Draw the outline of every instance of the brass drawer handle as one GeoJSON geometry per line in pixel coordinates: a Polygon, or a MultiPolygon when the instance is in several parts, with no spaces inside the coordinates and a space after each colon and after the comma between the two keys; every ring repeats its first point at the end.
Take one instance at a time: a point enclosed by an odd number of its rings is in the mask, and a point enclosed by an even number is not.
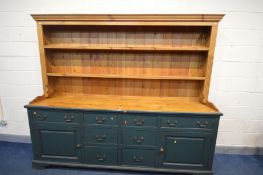
{"type": "Polygon", "coordinates": [[[38,114],[37,112],[34,112],[33,115],[35,117],[39,120],[42,121],[46,120],[47,116],[45,115],[38,114]]]}
{"type": "Polygon", "coordinates": [[[196,122],[199,127],[202,128],[207,128],[207,127],[209,123],[208,121],[204,121],[203,123],[200,121],[198,121],[196,122]]]}
{"type": "Polygon", "coordinates": [[[104,117],[96,117],[96,123],[101,124],[105,123],[106,118],[104,117]]]}
{"type": "Polygon", "coordinates": [[[66,122],[72,122],[73,121],[75,117],[73,116],[69,116],[65,115],[64,118],[66,122]]]}
{"type": "Polygon", "coordinates": [[[96,155],[96,159],[99,161],[104,161],[106,159],[106,155],[104,154],[102,155],[96,155]]]}
{"type": "Polygon", "coordinates": [[[143,156],[133,156],[133,160],[136,162],[140,162],[143,161],[143,156]]]}
{"type": "Polygon", "coordinates": [[[107,136],[105,134],[103,135],[96,135],[96,140],[101,142],[105,140],[107,136]]]}
{"type": "Polygon", "coordinates": [[[172,122],[169,120],[167,120],[167,125],[171,127],[176,127],[178,122],[179,121],[174,120],[176,121],[172,122]]]}
{"type": "Polygon", "coordinates": [[[138,126],[140,126],[144,125],[144,119],[134,119],[134,123],[138,126]]]}
{"type": "Polygon", "coordinates": [[[144,141],[144,137],[140,136],[142,137],[138,136],[136,136],[133,138],[135,142],[140,143],[142,143],[144,141]]]}

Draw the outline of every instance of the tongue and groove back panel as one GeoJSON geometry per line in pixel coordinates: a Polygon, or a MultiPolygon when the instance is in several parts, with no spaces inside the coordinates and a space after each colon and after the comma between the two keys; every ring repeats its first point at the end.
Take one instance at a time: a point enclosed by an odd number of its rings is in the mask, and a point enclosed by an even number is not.
{"type": "Polygon", "coordinates": [[[46,64],[48,79],[55,94],[91,94],[106,95],[139,96],[176,97],[191,97],[196,98],[200,97],[203,89],[206,76],[207,61],[211,31],[211,27],[207,26],[194,26],[190,28],[185,26],[83,26],[79,26],[49,25],[43,27],[44,35],[44,47],[46,47],[46,64]]]}

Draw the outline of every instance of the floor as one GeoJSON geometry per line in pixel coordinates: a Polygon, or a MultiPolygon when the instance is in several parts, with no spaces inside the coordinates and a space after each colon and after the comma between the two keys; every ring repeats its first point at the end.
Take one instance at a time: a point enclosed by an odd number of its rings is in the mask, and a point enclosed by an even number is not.
{"type": "MultiPolygon", "coordinates": [[[[31,159],[32,155],[31,151],[31,144],[20,143],[0,142],[0,149],[1,153],[0,158],[0,175],[59,175],[63,174],[64,175],[108,175],[108,174],[115,175],[141,175],[145,174],[150,175],[157,175],[152,173],[140,173],[117,171],[105,171],[85,169],[64,168],[60,167],[54,167],[48,168],[44,170],[38,170],[32,169],[31,164],[31,159]]],[[[217,175],[263,175],[263,156],[252,156],[236,155],[232,155],[216,154],[214,161],[214,174],[217,175]]]]}

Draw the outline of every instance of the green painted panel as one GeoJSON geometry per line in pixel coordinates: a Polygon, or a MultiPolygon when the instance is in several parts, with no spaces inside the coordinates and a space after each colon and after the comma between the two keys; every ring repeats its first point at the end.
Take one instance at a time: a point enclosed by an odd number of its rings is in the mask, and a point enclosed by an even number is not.
{"type": "Polygon", "coordinates": [[[199,169],[203,169],[207,168],[208,164],[209,156],[211,148],[212,135],[209,134],[187,133],[165,132],[167,133],[161,133],[161,139],[160,156],[161,166],[172,168],[182,168],[199,169]]]}
{"type": "Polygon", "coordinates": [[[80,145],[80,129],[79,127],[62,124],[55,124],[50,123],[46,124],[38,124],[36,128],[30,131],[33,133],[32,138],[32,142],[34,142],[37,146],[34,151],[35,153],[36,159],[45,160],[59,161],[72,162],[79,162],[80,160],[80,152],[81,148],[79,147],[80,145]]]}
{"type": "Polygon", "coordinates": [[[118,137],[117,131],[118,131],[116,127],[114,128],[110,127],[96,126],[85,126],[85,139],[84,141],[88,143],[92,143],[107,144],[117,144],[117,135],[118,137]]]}
{"type": "Polygon", "coordinates": [[[30,118],[35,122],[47,122],[64,123],[79,123],[81,122],[83,117],[83,113],[81,112],[67,112],[59,110],[31,110],[30,113],[30,118]]]}
{"type": "Polygon", "coordinates": [[[122,122],[123,126],[129,126],[146,127],[156,127],[157,125],[157,117],[146,115],[133,115],[127,114],[129,115],[123,115],[123,120],[122,122]]]}
{"type": "Polygon", "coordinates": [[[157,139],[157,135],[155,130],[143,129],[145,130],[140,129],[126,128],[122,130],[122,144],[127,145],[135,145],[152,146],[156,146],[157,139]]]}
{"type": "Polygon", "coordinates": [[[118,155],[117,152],[117,148],[105,147],[85,147],[84,152],[85,152],[84,159],[85,162],[91,164],[114,165],[118,164],[117,163],[117,159],[118,155]]]}
{"type": "Polygon", "coordinates": [[[153,167],[155,166],[155,163],[157,158],[156,154],[156,150],[137,149],[132,149],[127,148],[123,149],[122,150],[122,159],[121,164],[126,165],[140,166],[153,167]]]}
{"type": "Polygon", "coordinates": [[[114,114],[106,113],[84,113],[84,123],[90,124],[105,125],[117,125],[118,123],[118,116],[114,114]]]}
{"type": "Polygon", "coordinates": [[[145,167],[152,167],[165,169],[190,170],[196,171],[200,170],[211,171],[214,150],[219,117],[199,114],[158,114],[134,113],[130,112],[121,114],[116,112],[95,111],[51,109],[39,109],[33,108],[28,110],[34,157],[35,160],[57,162],[74,163],[74,162],[98,165],[117,165],[145,167]],[[74,115],[74,118],[68,117],[64,115],[69,116],[74,115]]]}

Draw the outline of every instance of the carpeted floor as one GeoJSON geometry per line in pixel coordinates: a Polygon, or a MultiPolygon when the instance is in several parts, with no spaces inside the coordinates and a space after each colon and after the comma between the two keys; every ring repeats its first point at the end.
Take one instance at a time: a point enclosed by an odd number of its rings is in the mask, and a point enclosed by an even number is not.
{"type": "MultiPolygon", "coordinates": [[[[132,172],[100,170],[82,169],[72,168],[56,167],[52,167],[42,170],[38,170],[32,169],[31,164],[32,155],[31,150],[31,144],[18,143],[2,142],[0,140],[0,149],[1,153],[0,158],[0,175],[74,175],[110,175],[140,175],[144,174],[153,175],[157,175],[152,173],[136,173],[132,172]]],[[[217,175],[263,175],[263,156],[252,156],[232,155],[216,154],[214,161],[214,174],[217,175]]]]}

